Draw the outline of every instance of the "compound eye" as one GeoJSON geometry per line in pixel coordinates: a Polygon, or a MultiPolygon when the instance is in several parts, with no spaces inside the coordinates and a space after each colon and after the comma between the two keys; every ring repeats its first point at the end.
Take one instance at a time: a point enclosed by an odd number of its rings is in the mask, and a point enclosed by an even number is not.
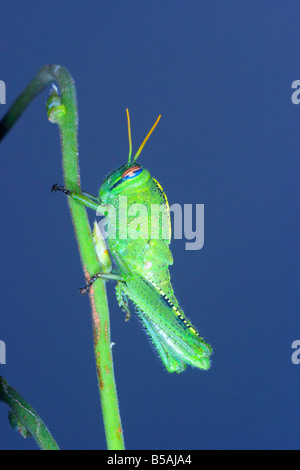
{"type": "Polygon", "coordinates": [[[128,180],[126,179],[131,179],[137,176],[142,172],[143,168],[138,165],[136,165],[134,166],[129,168],[123,172],[122,177],[122,178],[128,180]]]}

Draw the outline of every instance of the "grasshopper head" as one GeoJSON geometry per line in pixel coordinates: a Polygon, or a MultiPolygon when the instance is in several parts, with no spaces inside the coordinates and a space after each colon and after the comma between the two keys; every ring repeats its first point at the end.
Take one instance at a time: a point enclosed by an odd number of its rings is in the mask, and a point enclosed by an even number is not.
{"type": "Polygon", "coordinates": [[[148,170],[140,165],[130,163],[130,165],[126,164],[118,168],[114,171],[106,178],[99,191],[99,198],[102,203],[109,203],[111,199],[122,192],[130,190],[134,190],[139,187],[147,183],[151,176],[148,170]]]}
{"type": "Polygon", "coordinates": [[[129,112],[126,107],[128,128],[129,150],[128,163],[115,170],[106,178],[99,191],[99,198],[102,203],[109,203],[110,199],[121,193],[130,189],[136,190],[135,189],[147,183],[151,176],[148,170],[141,165],[135,163],[142,150],[162,115],[160,115],[148,133],[132,160],[132,149],[131,132],[129,112]]]}

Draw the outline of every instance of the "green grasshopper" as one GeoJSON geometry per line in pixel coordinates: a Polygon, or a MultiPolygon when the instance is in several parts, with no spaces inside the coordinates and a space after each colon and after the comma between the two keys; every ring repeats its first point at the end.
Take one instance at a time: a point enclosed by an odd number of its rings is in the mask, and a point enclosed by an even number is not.
{"type": "Polygon", "coordinates": [[[101,271],[90,278],[86,287],[80,290],[82,294],[86,294],[98,278],[117,281],[116,294],[119,305],[126,313],[126,321],[130,316],[128,298],[134,303],[142,323],[150,337],[168,371],[180,373],[185,369],[187,364],[206,370],[210,368],[211,346],[206,343],[183,313],[174,294],[170,280],[169,265],[173,265],[173,258],[169,246],[171,238],[171,230],[169,206],[165,193],[159,183],[152,177],[146,168],[135,163],[144,146],[157,124],[161,116],[160,115],[132,159],[132,147],[130,121],[128,109],[126,109],[128,127],[129,149],[128,162],[111,173],[104,181],[99,191],[99,196],[95,197],[85,192],[77,193],[70,191],[59,185],[53,185],[52,191],[61,191],[78,202],[106,216],[107,227],[116,226],[116,232],[113,237],[108,229],[106,244],[97,223],[94,224],[93,237],[101,271]],[[152,208],[159,206],[161,210],[161,218],[154,220],[152,208]],[[149,229],[151,220],[155,221],[156,237],[149,229]],[[133,224],[136,229],[135,234],[128,236],[128,230],[133,224]],[[132,215],[132,206],[138,207],[139,217],[132,215]],[[141,212],[143,207],[150,210],[150,215],[141,212]],[[121,222],[121,211],[126,216],[125,223],[121,222]],[[121,203],[126,199],[127,205],[124,209],[121,203]],[[112,258],[117,268],[113,270],[111,259],[112,258]]]}

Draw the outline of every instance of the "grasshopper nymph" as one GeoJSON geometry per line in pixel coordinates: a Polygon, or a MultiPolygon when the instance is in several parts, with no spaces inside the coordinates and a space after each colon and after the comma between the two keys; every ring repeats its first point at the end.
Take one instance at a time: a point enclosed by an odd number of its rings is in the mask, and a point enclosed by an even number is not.
{"type": "Polygon", "coordinates": [[[139,316],[165,366],[169,372],[182,372],[189,365],[206,370],[210,368],[211,346],[206,343],[183,313],[174,294],[170,279],[169,266],[173,264],[173,258],[169,247],[171,236],[171,227],[168,201],[162,188],[145,167],[135,163],[149,137],[158,123],[160,115],[132,159],[131,131],[129,113],[126,108],[128,125],[129,147],[128,162],[115,170],[106,178],[100,188],[98,198],[85,193],[75,193],[57,185],[52,186],[53,191],[59,190],[80,203],[105,215],[108,227],[113,224],[117,227],[112,237],[108,229],[106,244],[96,223],[93,232],[93,238],[100,266],[100,272],[91,277],[86,287],[81,289],[81,293],[86,293],[97,278],[116,281],[116,293],[119,304],[126,313],[126,320],[130,315],[128,304],[128,298],[135,304],[139,316]],[[158,224],[158,235],[153,238],[150,225],[152,205],[158,205],[161,209],[161,220],[158,224]],[[139,223],[136,227],[137,236],[128,236],[130,228],[135,221],[130,209],[134,205],[143,206],[149,210],[145,212],[140,210],[139,223]],[[121,202],[126,199],[126,228],[120,224],[120,216],[121,202]],[[127,237],[120,236],[120,232],[124,233],[124,229],[128,229],[127,237]],[[112,258],[117,269],[112,269],[112,258]]]}

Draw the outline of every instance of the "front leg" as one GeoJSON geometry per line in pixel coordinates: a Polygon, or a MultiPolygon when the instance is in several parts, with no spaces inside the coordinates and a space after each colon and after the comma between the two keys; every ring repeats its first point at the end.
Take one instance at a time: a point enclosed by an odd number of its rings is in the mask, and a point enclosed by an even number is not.
{"type": "Polygon", "coordinates": [[[101,205],[99,200],[95,197],[86,192],[78,193],[75,192],[67,189],[63,186],[56,184],[54,184],[51,189],[52,192],[56,192],[59,191],[70,197],[74,200],[85,206],[95,210],[97,212],[101,214],[104,214],[106,210],[105,208],[106,207],[101,205]]]}

